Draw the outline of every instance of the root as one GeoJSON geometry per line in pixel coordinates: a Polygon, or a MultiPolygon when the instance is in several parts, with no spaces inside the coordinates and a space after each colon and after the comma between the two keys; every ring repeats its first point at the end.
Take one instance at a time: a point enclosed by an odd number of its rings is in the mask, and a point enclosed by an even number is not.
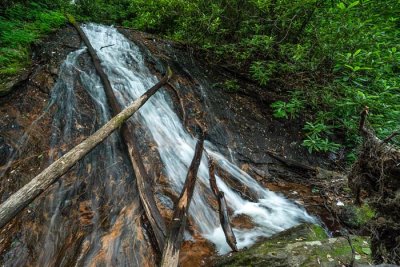
{"type": "Polygon", "coordinates": [[[399,134],[399,132],[394,132],[383,140],[378,139],[374,132],[365,126],[368,113],[367,106],[361,114],[359,130],[364,139],[364,141],[359,153],[358,159],[354,164],[349,175],[348,180],[349,186],[355,195],[355,203],[361,204],[361,194],[368,196],[370,205],[376,210],[376,216],[371,225],[372,238],[371,236],[373,256],[376,263],[387,263],[400,264],[400,178],[400,152],[398,148],[388,143],[393,137],[399,134]]]}

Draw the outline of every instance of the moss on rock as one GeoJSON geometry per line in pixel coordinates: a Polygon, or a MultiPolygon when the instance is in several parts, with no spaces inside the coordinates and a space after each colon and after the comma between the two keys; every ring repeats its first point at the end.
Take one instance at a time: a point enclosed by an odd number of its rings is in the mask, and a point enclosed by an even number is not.
{"type": "MultiPolygon", "coordinates": [[[[347,239],[343,237],[335,238],[329,238],[323,228],[317,225],[307,224],[303,224],[282,232],[260,243],[249,249],[220,257],[214,262],[214,266],[272,266],[270,267],[280,266],[339,266],[350,263],[353,257],[351,248],[347,239]]],[[[351,236],[351,242],[355,250],[355,261],[358,263],[367,263],[371,262],[369,250],[369,242],[367,238],[355,236],[351,236]]]]}

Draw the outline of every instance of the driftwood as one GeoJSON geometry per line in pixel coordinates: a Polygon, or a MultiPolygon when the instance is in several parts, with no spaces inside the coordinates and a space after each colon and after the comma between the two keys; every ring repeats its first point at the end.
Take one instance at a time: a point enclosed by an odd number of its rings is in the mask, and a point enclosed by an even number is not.
{"type": "Polygon", "coordinates": [[[226,199],[225,201],[224,192],[220,191],[217,185],[215,175],[215,165],[213,159],[209,158],[208,157],[209,165],[209,174],[210,186],[214,194],[218,201],[219,212],[220,222],[227,242],[233,251],[238,251],[236,244],[236,239],[231,226],[227,208],[226,199]]]}
{"type": "Polygon", "coordinates": [[[49,166],[27,184],[12,195],[0,206],[0,229],[4,226],[20,212],[24,208],[55,182],[82,158],[87,154],[107,137],[115,130],[118,128],[140,108],[165,82],[164,79],[143,94],[140,98],[136,100],[102,127],[93,134],[49,166]]]}
{"type": "MultiPolygon", "coordinates": [[[[157,244],[156,248],[160,251],[163,249],[166,232],[166,227],[163,218],[158,210],[152,189],[151,180],[140,157],[139,149],[136,144],[134,129],[134,125],[128,121],[121,127],[121,133],[122,139],[126,146],[127,152],[131,162],[135,175],[141,202],[145,211],[146,217],[150,224],[152,233],[153,234],[157,244]]],[[[121,108],[114,93],[110,82],[107,76],[103,70],[98,56],[87,37],[77,23],[70,17],[70,22],[75,28],[88,49],[89,53],[92,58],[95,68],[103,83],[106,96],[110,106],[114,114],[120,112],[121,108]]],[[[160,87],[168,82],[173,74],[168,67],[168,74],[159,83],[160,87]]]]}
{"type": "Polygon", "coordinates": [[[187,213],[189,208],[195,185],[198,170],[201,160],[204,144],[204,133],[202,133],[199,140],[196,145],[194,156],[188,171],[184,186],[177,203],[176,202],[173,218],[171,223],[167,240],[166,240],[163,252],[161,264],[162,267],[173,267],[178,266],[180,250],[183,238],[184,231],[187,219],[187,213]]]}

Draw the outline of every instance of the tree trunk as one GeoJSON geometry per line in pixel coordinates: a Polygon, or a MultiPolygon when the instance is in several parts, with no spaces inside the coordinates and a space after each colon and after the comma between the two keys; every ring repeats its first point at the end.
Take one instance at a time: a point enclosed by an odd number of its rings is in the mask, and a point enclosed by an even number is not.
{"type": "Polygon", "coordinates": [[[198,170],[201,160],[204,142],[204,132],[200,137],[199,141],[197,142],[193,159],[189,168],[184,186],[179,198],[178,202],[176,203],[173,217],[170,228],[168,237],[165,243],[162,258],[161,267],[173,267],[178,266],[180,250],[187,218],[187,213],[189,208],[195,185],[198,170]]]}
{"type": "Polygon", "coordinates": [[[218,189],[215,176],[215,167],[214,162],[209,156],[209,166],[210,186],[212,190],[212,191],[216,197],[218,202],[220,222],[228,244],[230,246],[233,251],[238,251],[236,244],[236,239],[231,226],[227,208],[227,204],[224,195],[224,193],[218,189]]]}
{"type": "MultiPolygon", "coordinates": [[[[122,139],[125,144],[136,178],[140,199],[145,211],[146,216],[150,224],[152,233],[156,241],[156,247],[159,251],[163,250],[166,233],[166,228],[163,217],[161,215],[156,205],[152,189],[151,180],[146,171],[140,156],[139,150],[136,144],[136,140],[134,132],[134,125],[128,121],[121,127],[121,133],[122,139]]],[[[112,110],[113,114],[120,112],[121,108],[114,93],[110,82],[107,76],[104,72],[101,66],[100,60],[95,50],[90,43],[87,37],[77,23],[70,17],[70,22],[76,29],[83,41],[86,45],[89,53],[92,58],[95,68],[103,83],[106,96],[112,110]]],[[[172,73],[168,67],[169,74],[164,77],[160,82],[161,82],[160,86],[166,84],[171,77],[172,73]]]]}
{"type": "MultiPolygon", "coordinates": [[[[75,147],[49,166],[27,184],[12,195],[0,206],[0,229],[4,226],[20,212],[24,208],[51,185],[55,182],[82,158],[87,154],[127,120],[165,83],[165,79],[163,79],[144,94],[98,130],[92,135],[75,147]]],[[[166,77],[170,77],[170,75],[166,75],[166,77]]]]}

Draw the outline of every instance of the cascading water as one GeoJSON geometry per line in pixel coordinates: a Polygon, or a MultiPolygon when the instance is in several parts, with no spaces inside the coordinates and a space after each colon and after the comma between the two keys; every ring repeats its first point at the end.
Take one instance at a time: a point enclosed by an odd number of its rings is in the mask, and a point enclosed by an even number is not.
{"type": "MultiPolygon", "coordinates": [[[[140,231],[131,221],[140,216],[140,211],[134,211],[135,207],[131,207],[137,194],[133,186],[134,181],[130,179],[132,175],[123,154],[119,148],[119,140],[118,135],[114,133],[86,157],[74,175],[85,178],[74,181],[72,185],[60,185],[53,194],[52,201],[45,204],[51,216],[47,233],[41,241],[44,245],[45,253],[40,254],[38,261],[40,266],[51,266],[58,265],[55,261],[56,255],[60,253],[68,239],[68,230],[64,233],[59,229],[69,229],[72,220],[63,216],[62,211],[80,191],[82,180],[87,182],[87,195],[83,203],[88,202],[85,212],[92,213],[88,218],[90,222],[83,223],[85,227],[92,226],[92,230],[88,232],[82,241],[87,247],[80,250],[80,255],[75,263],[86,266],[96,261],[98,256],[105,251],[108,255],[106,261],[110,264],[120,263],[127,266],[144,264],[134,256],[141,252],[140,240],[136,240],[128,234],[140,231]],[[130,250],[136,253],[124,253],[119,246],[124,243],[129,243],[130,250]],[[115,231],[120,231],[119,227],[124,229],[116,239],[107,237],[115,231]],[[110,220],[111,229],[104,229],[103,225],[105,220],[110,220]],[[103,210],[105,206],[111,207],[105,217],[103,210]],[[129,207],[130,211],[124,212],[124,207],[129,207]]],[[[100,80],[92,70],[85,72],[80,69],[77,58],[87,49],[83,48],[69,54],[60,71],[59,80],[53,89],[48,111],[56,107],[53,115],[50,158],[52,160],[59,157],[71,148],[70,142],[78,138],[84,123],[79,105],[78,105],[76,89],[79,81],[90,96],[94,104],[96,117],[88,120],[91,126],[92,131],[100,127],[108,121],[111,117],[106,104],[106,97],[103,89],[99,86],[100,80]],[[67,144],[67,148],[60,151],[59,147],[67,144]]],[[[71,225],[78,225],[75,221],[71,225]]],[[[79,230],[73,228],[71,232],[79,230]]]]}
{"type": "MultiPolygon", "coordinates": [[[[153,266],[154,262],[147,238],[142,232],[139,218],[143,211],[134,203],[138,203],[138,195],[129,162],[124,154],[118,135],[114,133],[81,161],[70,173],[52,188],[52,193],[47,197],[40,200],[46,214],[40,218],[45,230],[35,241],[41,248],[35,261],[38,266],[55,266],[64,265],[88,266],[102,264],[116,266],[153,266]]],[[[108,121],[111,117],[102,84],[94,69],[81,68],[78,60],[85,52],[85,47],[70,53],[61,67],[58,80],[52,91],[50,103],[46,113],[54,114],[52,125],[53,129],[50,141],[50,160],[57,158],[73,146],[74,140],[80,140],[108,121]],[[85,114],[80,107],[78,90],[88,95],[91,100],[90,106],[92,114],[85,114]],[[90,132],[82,132],[87,128],[90,132]]],[[[254,201],[243,199],[240,194],[230,188],[221,178],[217,176],[217,183],[220,190],[224,192],[228,205],[234,212],[233,216],[243,214],[252,219],[254,225],[252,229],[234,229],[239,248],[251,245],[261,237],[268,236],[305,221],[315,222],[314,218],[307,214],[305,210],[281,196],[264,188],[234,164],[223,156],[213,144],[206,142],[205,146],[208,154],[216,160],[219,167],[239,182],[247,187],[255,197],[254,201]]],[[[142,125],[156,146],[163,165],[163,174],[167,177],[171,188],[179,194],[183,186],[188,168],[193,157],[196,140],[186,130],[173,108],[168,94],[160,89],[131,119],[136,124],[142,125]]],[[[157,82],[156,76],[151,74],[138,47],[127,39],[114,28],[89,23],[82,28],[97,52],[121,106],[126,106],[141,95],[157,82]],[[112,46],[102,49],[106,45],[112,46]]],[[[230,250],[225,240],[215,208],[208,203],[209,187],[207,159],[203,156],[198,175],[198,179],[189,212],[194,225],[205,238],[214,243],[221,254],[230,250]]],[[[25,245],[12,247],[3,258],[6,266],[21,266],[29,263],[28,246],[30,240],[21,240],[25,245]],[[12,255],[19,255],[18,260],[12,255]]],[[[160,201],[166,203],[172,203],[167,197],[161,197],[160,201]]]]}
{"type": "MultiPolygon", "coordinates": [[[[225,194],[229,206],[235,211],[235,215],[240,214],[248,215],[256,225],[254,229],[246,230],[234,229],[237,239],[239,248],[250,245],[256,241],[260,236],[268,236],[304,221],[315,221],[304,210],[293,203],[278,195],[263,188],[248,175],[217,152],[211,143],[206,143],[208,153],[218,160],[219,165],[236,179],[247,186],[258,198],[257,203],[242,199],[240,195],[232,190],[217,176],[217,183],[219,187],[225,194]]],[[[114,28],[90,24],[82,28],[101,59],[103,67],[108,76],[121,105],[126,106],[158,81],[147,68],[138,47],[130,42],[114,28]],[[112,49],[101,49],[101,47],[113,43],[112,49]]],[[[140,109],[139,114],[133,119],[139,121],[150,133],[155,142],[164,166],[164,171],[175,191],[180,192],[184,183],[188,167],[194,154],[194,149],[196,141],[185,129],[182,123],[169,104],[165,93],[159,92],[154,96],[140,109]]],[[[219,225],[216,212],[208,203],[204,195],[195,190],[190,209],[190,214],[202,234],[217,246],[221,253],[227,252],[230,248],[226,244],[222,229],[219,225]]],[[[209,184],[208,177],[207,159],[204,155],[198,174],[198,186],[208,188],[209,184]]]]}

